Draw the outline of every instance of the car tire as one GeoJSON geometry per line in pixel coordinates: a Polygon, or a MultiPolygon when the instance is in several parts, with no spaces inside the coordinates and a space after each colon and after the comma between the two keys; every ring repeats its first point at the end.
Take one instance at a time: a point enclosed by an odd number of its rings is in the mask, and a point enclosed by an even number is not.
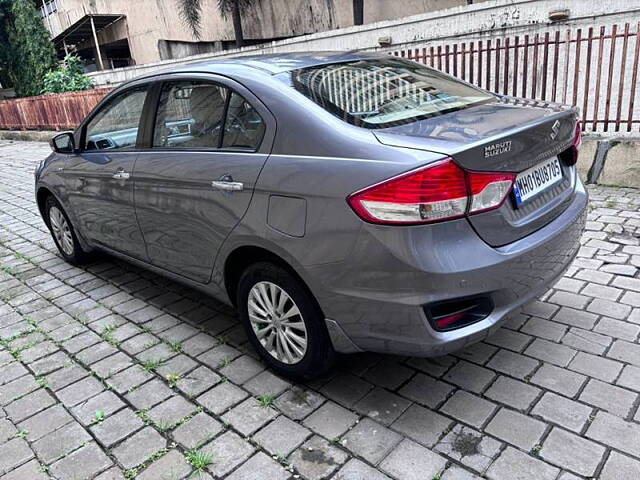
{"type": "Polygon", "coordinates": [[[306,380],[320,376],[329,370],[333,364],[336,356],[324,320],[324,316],[312,295],[296,276],[279,266],[269,262],[258,262],[248,267],[243,273],[239,281],[237,292],[237,303],[240,317],[250,342],[268,366],[281,375],[297,380],[306,380]],[[271,311],[262,307],[269,306],[269,298],[275,299],[271,304],[271,311]],[[303,350],[301,338],[306,339],[306,345],[303,350]],[[271,321],[265,318],[264,312],[270,315],[271,321]]]}
{"type": "Polygon", "coordinates": [[[82,249],[72,224],[68,216],[58,201],[52,195],[46,199],[44,212],[47,225],[52,235],[55,244],[64,260],[74,265],[80,265],[88,262],[92,259],[92,255],[82,249]]]}

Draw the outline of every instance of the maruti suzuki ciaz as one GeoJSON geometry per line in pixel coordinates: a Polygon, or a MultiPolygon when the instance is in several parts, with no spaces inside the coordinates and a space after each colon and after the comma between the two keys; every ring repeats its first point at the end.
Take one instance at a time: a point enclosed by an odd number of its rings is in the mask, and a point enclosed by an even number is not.
{"type": "Polygon", "coordinates": [[[35,174],[37,204],[63,258],[75,265],[86,261],[99,249],[199,289],[236,308],[249,339],[264,361],[279,373],[296,378],[309,378],[328,370],[337,353],[368,351],[415,356],[439,356],[477,342],[494,332],[510,314],[548,289],[563,273],[576,254],[584,225],[587,195],[575,169],[581,138],[576,108],[493,94],[420,64],[383,54],[321,52],[244,57],[195,63],[130,81],[108,94],[75,131],[59,134],[51,142],[54,153],[40,163],[35,174]]]}

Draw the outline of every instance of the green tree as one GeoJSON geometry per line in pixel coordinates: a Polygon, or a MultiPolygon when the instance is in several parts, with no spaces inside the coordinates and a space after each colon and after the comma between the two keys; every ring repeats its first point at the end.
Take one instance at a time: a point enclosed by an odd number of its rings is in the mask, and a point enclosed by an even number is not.
{"type": "MultiPolygon", "coordinates": [[[[218,9],[224,19],[226,19],[231,16],[233,23],[235,37],[236,47],[241,48],[244,44],[244,37],[241,19],[244,12],[253,4],[260,0],[218,0],[218,9]]],[[[197,39],[201,39],[202,0],[177,0],[180,15],[185,23],[190,28],[197,39]]]]}
{"type": "Polygon", "coordinates": [[[56,65],[57,61],[54,48],[51,42],[49,33],[46,29],[33,2],[29,0],[0,0],[0,67],[4,72],[4,77],[8,79],[14,88],[18,96],[27,96],[39,94],[43,87],[44,74],[56,65]]]}
{"type": "Polygon", "coordinates": [[[91,79],[83,73],[81,60],[78,56],[71,54],[65,57],[64,63],[56,69],[49,72],[45,75],[44,82],[44,87],[42,93],[61,93],[65,92],[87,90],[95,87],[91,79]]]}

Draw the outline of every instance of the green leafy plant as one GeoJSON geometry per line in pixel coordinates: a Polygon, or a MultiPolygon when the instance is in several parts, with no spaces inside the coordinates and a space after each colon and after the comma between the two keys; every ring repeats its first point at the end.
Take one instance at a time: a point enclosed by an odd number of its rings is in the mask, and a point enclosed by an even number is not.
{"type": "Polygon", "coordinates": [[[257,399],[261,407],[269,407],[273,405],[274,399],[274,395],[266,394],[262,395],[258,395],[257,399]]]}
{"type": "Polygon", "coordinates": [[[178,374],[168,374],[167,373],[166,378],[170,387],[174,387],[181,378],[182,377],[178,374]]]}
{"type": "Polygon", "coordinates": [[[193,466],[196,472],[201,473],[206,469],[206,467],[214,463],[214,459],[212,455],[207,453],[200,450],[190,450],[185,455],[187,462],[193,466]]]}
{"type": "Polygon", "coordinates": [[[82,72],[82,62],[78,56],[71,54],[66,56],[63,62],[58,68],[47,73],[44,78],[44,87],[42,92],[47,94],[86,90],[91,89],[95,87],[91,79],[82,72]]]}
{"type": "Polygon", "coordinates": [[[152,372],[162,365],[163,361],[162,360],[154,359],[150,359],[142,363],[143,368],[148,372],[152,372]]]}
{"type": "Polygon", "coordinates": [[[40,94],[43,87],[43,79],[46,73],[55,66],[57,61],[54,48],[49,33],[44,24],[36,7],[36,3],[31,0],[0,0],[0,82],[8,84],[14,87],[17,96],[22,97],[40,94]]]}
{"type": "Polygon", "coordinates": [[[95,412],[94,417],[94,423],[99,424],[103,422],[105,418],[105,412],[101,410],[99,410],[95,412]]]}

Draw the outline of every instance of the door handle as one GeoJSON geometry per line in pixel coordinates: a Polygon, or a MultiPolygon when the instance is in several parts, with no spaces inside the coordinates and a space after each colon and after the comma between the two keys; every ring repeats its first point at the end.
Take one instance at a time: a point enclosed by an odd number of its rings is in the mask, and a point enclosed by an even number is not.
{"type": "Polygon", "coordinates": [[[242,182],[234,182],[232,176],[227,174],[222,176],[219,180],[211,182],[211,186],[215,189],[226,191],[241,191],[245,188],[242,182]]]}
{"type": "Polygon", "coordinates": [[[127,172],[123,171],[119,171],[115,173],[112,176],[113,179],[122,180],[126,180],[130,178],[130,174],[127,172]]]}

